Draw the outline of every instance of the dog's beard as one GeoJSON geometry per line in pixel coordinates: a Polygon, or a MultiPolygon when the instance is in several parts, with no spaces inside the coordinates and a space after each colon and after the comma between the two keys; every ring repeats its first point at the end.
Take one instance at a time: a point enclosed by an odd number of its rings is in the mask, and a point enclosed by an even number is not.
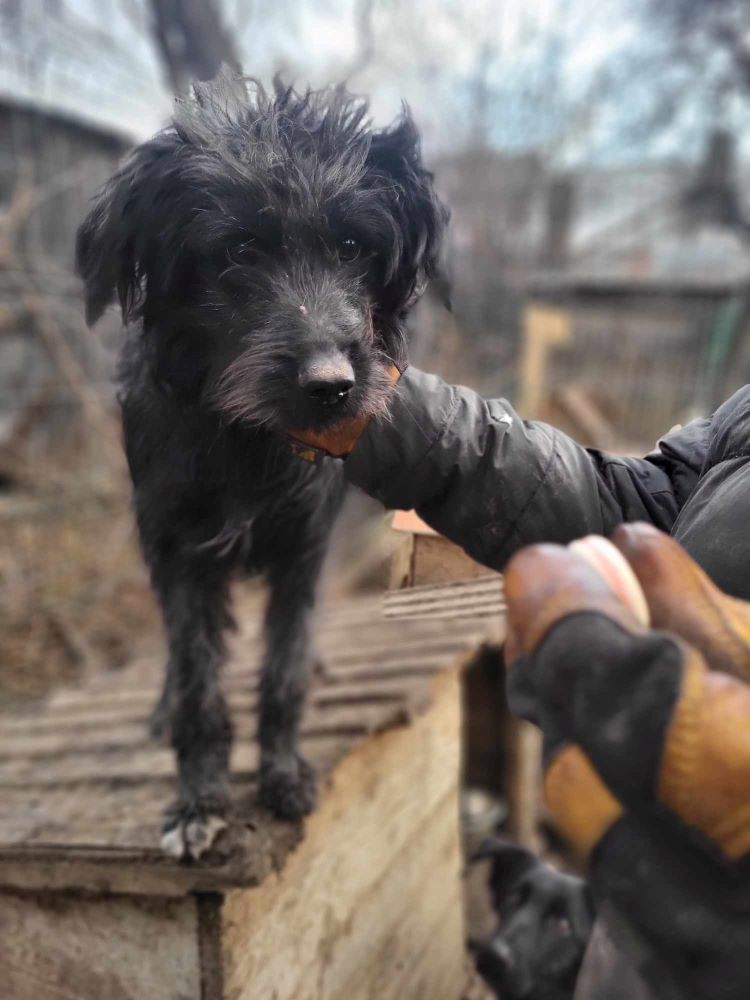
{"type": "Polygon", "coordinates": [[[350,419],[386,417],[393,383],[388,371],[392,363],[384,352],[374,351],[365,362],[355,367],[356,382],[346,400],[336,406],[321,408],[310,405],[303,406],[295,398],[296,392],[288,372],[295,369],[289,357],[271,351],[266,343],[250,346],[224,370],[210,394],[210,403],[231,422],[285,432],[292,427],[321,430],[350,419]]]}

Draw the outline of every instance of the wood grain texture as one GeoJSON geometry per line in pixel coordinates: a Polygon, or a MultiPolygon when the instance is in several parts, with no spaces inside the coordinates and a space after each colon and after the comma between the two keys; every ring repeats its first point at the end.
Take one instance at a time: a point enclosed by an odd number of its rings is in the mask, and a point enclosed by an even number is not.
{"type": "Polygon", "coordinates": [[[239,736],[232,759],[233,818],[206,861],[182,865],[162,855],[157,846],[161,812],[173,789],[172,754],[148,741],[144,726],[160,680],[160,665],[146,660],[51,697],[41,711],[0,721],[0,997],[4,1000],[384,1000],[454,1000],[460,995],[464,966],[459,850],[460,672],[494,629],[489,619],[386,619],[380,600],[351,601],[322,617],[318,642],[326,667],[317,672],[303,726],[303,747],[320,772],[320,805],[303,826],[273,821],[255,802],[257,754],[253,738],[260,645],[257,616],[250,616],[236,642],[224,680],[239,736]]]}
{"type": "Polygon", "coordinates": [[[485,577],[492,571],[477,562],[456,544],[432,531],[428,533],[417,531],[412,534],[399,531],[394,534],[403,536],[397,545],[393,556],[390,577],[390,589],[395,590],[469,580],[485,577]]]}
{"type": "Polygon", "coordinates": [[[97,899],[63,895],[22,895],[0,894],[0,994],[4,1000],[192,1000],[201,1000],[201,974],[197,944],[197,913],[194,899],[148,901],[113,897],[104,905],[97,899]]]}
{"type": "Polygon", "coordinates": [[[370,997],[417,1000],[454,1000],[459,995],[463,972],[463,938],[460,898],[460,861],[458,815],[458,782],[460,747],[460,700],[457,674],[453,671],[434,680],[430,709],[410,726],[383,732],[351,752],[336,768],[321,806],[308,822],[305,837],[281,871],[256,889],[228,893],[222,910],[225,1000],[366,1000],[370,997]]]}
{"type": "MultiPolygon", "coordinates": [[[[21,890],[42,888],[121,892],[137,884],[137,892],[171,896],[191,891],[222,891],[231,886],[255,886],[282,862],[284,853],[299,839],[301,828],[276,823],[254,805],[258,756],[255,741],[258,672],[262,646],[259,640],[262,609],[259,603],[245,612],[223,680],[230,701],[237,737],[232,758],[233,822],[214,853],[200,865],[178,865],[161,856],[158,847],[161,812],[173,793],[174,767],[171,751],[150,741],[145,724],[161,683],[162,664],[145,658],[115,673],[98,675],[80,687],[55,692],[39,711],[13,717],[0,716],[0,886],[21,890]]],[[[320,613],[318,644],[325,667],[316,673],[303,724],[303,747],[323,777],[372,734],[409,724],[426,706],[432,677],[477,649],[491,630],[488,620],[386,620],[381,597],[350,600],[320,613]]]]}
{"type": "Polygon", "coordinates": [[[489,575],[485,574],[472,580],[443,583],[438,585],[418,586],[399,591],[388,592],[384,598],[384,616],[389,619],[398,619],[403,623],[429,619],[442,621],[490,619],[495,624],[484,626],[495,635],[504,631],[506,607],[502,577],[498,574],[489,575]]]}

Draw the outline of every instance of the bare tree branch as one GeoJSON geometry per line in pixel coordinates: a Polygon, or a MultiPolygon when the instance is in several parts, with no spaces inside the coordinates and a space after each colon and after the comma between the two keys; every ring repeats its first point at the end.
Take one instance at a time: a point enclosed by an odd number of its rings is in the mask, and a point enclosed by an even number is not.
{"type": "Polygon", "coordinates": [[[355,55],[348,71],[345,75],[345,80],[348,84],[352,78],[365,70],[373,60],[375,53],[375,38],[373,22],[373,16],[378,0],[359,0],[356,8],[354,17],[357,42],[355,55]]]}
{"type": "Polygon", "coordinates": [[[153,18],[152,31],[172,88],[176,94],[186,93],[193,79],[206,80],[215,76],[223,63],[240,72],[241,66],[233,39],[223,25],[217,0],[150,0],[153,18]]]}

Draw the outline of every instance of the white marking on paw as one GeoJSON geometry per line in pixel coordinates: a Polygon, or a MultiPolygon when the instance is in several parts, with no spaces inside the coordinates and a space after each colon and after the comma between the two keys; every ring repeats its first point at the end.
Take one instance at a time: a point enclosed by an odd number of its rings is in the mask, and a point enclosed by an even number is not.
{"type": "Polygon", "coordinates": [[[183,857],[185,849],[182,826],[180,824],[164,833],[161,839],[160,844],[162,851],[173,858],[179,859],[183,857]]]}
{"type": "Polygon", "coordinates": [[[228,825],[222,817],[212,815],[203,820],[189,822],[184,831],[186,850],[189,855],[197,860],[211,847],[219,833],[228,825]]]}

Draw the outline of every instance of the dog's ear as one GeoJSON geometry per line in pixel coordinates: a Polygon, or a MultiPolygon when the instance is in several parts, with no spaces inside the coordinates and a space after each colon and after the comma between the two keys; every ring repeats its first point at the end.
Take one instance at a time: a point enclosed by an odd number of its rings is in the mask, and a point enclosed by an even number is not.
{"type": "Polygon", "coordinates": [[[489,883],[494,907],[498,912],[512,885],[541,863],[535,855],[524,847],[496,836],[491,836],[484,841],[472,857],[472,862],[488,858],[493,860],[489,883]]]}
{"type": "Polygon", "coordinates": [[[79,228],[76,240],[76,268],[84,283],[87,324],[93,325],[117,294],[125,322],[136,315],[141,305],[151,257],[155,257],[155,242],[151,234],[159,231],[159,219],[165,215],[165,162],[179,140],[175,134],[163,133],[136,149],[99,193],[89,214],[79,228]]]}
{"type": "Polygon", "coordinates": [[[405,104],[400,118],[390,126],[373,133],[368,156],[368,166],[390,182],[395,200],[394,209],[400,225],[400,245],[394,247],[387,274],[388,282],[394,289],[402,307],[406,308],[413,300],[421,295],[428,280],[435,278],[441,273],[440,263],[443,238],[450,214],[434,190],[433,175],[423,166],[419,133],[408,108],[405,104]]]}

